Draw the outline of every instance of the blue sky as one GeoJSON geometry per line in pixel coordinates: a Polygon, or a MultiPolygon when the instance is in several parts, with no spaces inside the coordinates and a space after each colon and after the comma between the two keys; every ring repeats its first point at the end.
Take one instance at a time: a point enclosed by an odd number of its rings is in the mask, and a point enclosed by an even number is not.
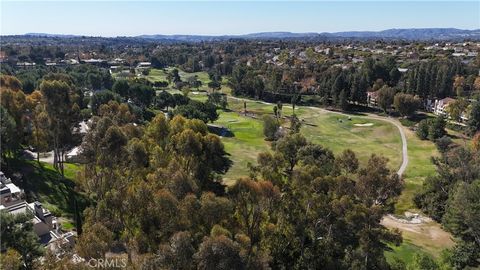
{"type": "Polygon", "coordinates": [[[0,30],[2,35],[21,34],[32,32],[43,33],[91,35],[98,36],[130,36],[144,34],[196,34],[207,35],[240,34],[271,31],[312,32],[326,32],[368,30],[381,30],[391,28],[413,28],[452,27],[464,29],[480,29],[480,1],[461,2],[457,1],[429,1],[425,2],[391,1],[338,1],[334,2],[322,1],[264,1],[260,2],[246,1],[235,2],[209,1],[180,2],[152,1],[143,2],[135,1],[88,1],[84,2],[62,1],[29,1],[25,2],[1,0],[1,25],[0,30]]]}

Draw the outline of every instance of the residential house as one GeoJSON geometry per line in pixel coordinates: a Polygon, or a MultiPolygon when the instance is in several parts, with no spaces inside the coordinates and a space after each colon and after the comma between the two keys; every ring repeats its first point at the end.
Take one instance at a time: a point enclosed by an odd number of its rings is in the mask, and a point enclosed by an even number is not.
{"type": "MultiPolygon", "coordinates": [[[[448,97],[440,100],[435,100],[435,102],[432,110],[434,114],[443,116],[447,118],[450,118],[450,116],[447,109],[450,104],[456,100],[448,97]]],[[[471,107],[471,103],[475,100],[467,100],[470,104],[465,111],[461,112],[460,119],[458,119],[460,123],[464,123],[468,121],[469,119],[469,111],[471,107]]]]}
{"type": "Polygon", "coordinates": [[[378,99],[379,91],[374,91],[376,92],[367,92],[367,104],[372,107],[377,107],[378,105],[378,99]]]}
{"type": "Polygon", "coordinates": [[[84,63],[93,65],[103,67],[109,67],[108,62],[106,60],[102,59],[98,59],[90,58],[91,59],[86,59],[78,61],[81,63],[84,63]]]}
{"type": "Polygon", "coordinates": [[[16,185],[11,182],[10,178],[5,177],[4,173],[0,171],[0,210],[6,209],[6,208],[19,202],[23,199],[23,191],[16,186],[16,185]]]}
{"type": "Polygon", "coordinates": [[[433,111],[436,115],[448,117],[448,113],[447,109],[448,105],[455,101],[455,99],[448,97],[440,100],[436,100],[435,103],[433,111]]]}
{"type": "Polygon", "coordinates": [[[16,64],[17,68],[30,69],[35,68],[36,64],[37,63],[31,62],[19,62],[16,64]]]}
{"type": "Polygon", "coordinates": [[[33,230],[40,238],[41,243],[47,246],[54,243],[57,244],[61,243],[63,245],[73,246],[74,241],[73,238],[74,234],[69,233],[65,234],[61,234],[60,228],[56,219],[49,210],[44,208],[40,202],[36,201],[32,203],[26,202],[24,198],[24,192],[0,171],[0,211],[5,211],[13,215],[20,214],[31,214],[32,216],[33,230]]]}
{"type": "Polygon", "coordinates": [[[139,69],[147,69],[151,67],[151,62],[142,62],[138,63],[138,64],[136,68],[139,69]]]}

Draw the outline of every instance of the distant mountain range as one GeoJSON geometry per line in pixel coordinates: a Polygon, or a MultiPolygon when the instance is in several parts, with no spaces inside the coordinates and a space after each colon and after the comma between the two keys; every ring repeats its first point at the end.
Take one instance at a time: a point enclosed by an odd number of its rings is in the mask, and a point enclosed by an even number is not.
{"type": "Polygon", "coordinates": [[[478,39],[480,38],[480,29],[470,30],[465,30],[453,28],[419,28],[417,29],[390,29],[376,32],[374,31],[353,31],[345,32],[331,33],[331,35],[339,37],[358,38],[392,38],[414,40],[439,40],[456,39],[460,38],[465,39],[465,38],[478,39]]]}
{"type": "MultiPolygon", "coordinates": [[[[161,40],[175,41],[196,42],[235,39],[264,40],[280,39],[297,40],[327,40],[350,39],[382,39],[425,40],[462,40],[467,39],[476,40],[480,40],[480,29],[470,30],[465,30],[453,28],[414,28],[410,29],[391,29],[380,31],[352,31],[328,33],[329,32],[315,33],[311,32],[307,33],[277,32],[265,32],[240,35],[223,35],[219,36],[207,35],[144,35],[137,36],[129,38],[143,39],[155,41],[163,41],[161,40]]],[[[41,33],[29,33],[25,36],[66,38],[81,37],[73,35],[61,35],[41,33]]],[[[125,39],[130,37],[121,37],[125,39]]]]}
{"type": "Polygon", "coordinates": [[[48,37],[65,38],[70,38],[79,37],[82,35],[77,35],[63,34],[59,34],[41,33],[27,33],[23,35],[25,36],[40,37],[48,37]]]}

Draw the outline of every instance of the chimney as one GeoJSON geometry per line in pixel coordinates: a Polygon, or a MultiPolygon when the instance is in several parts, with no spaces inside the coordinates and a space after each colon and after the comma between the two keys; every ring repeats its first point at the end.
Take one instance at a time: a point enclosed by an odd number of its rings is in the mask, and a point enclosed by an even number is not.
{"type": "Polygon", "coordinates": [[[44,218],[44,214],[42,204],[40,202],[36,201],[35,203],[34,201],[34,208],[36,216],[43,220],[44,218]]]}

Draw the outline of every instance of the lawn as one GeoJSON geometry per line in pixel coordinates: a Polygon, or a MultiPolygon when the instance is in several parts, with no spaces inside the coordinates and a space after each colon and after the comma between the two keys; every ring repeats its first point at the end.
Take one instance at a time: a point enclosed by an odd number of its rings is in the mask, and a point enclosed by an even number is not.
{"type": "Polygon", "coordinates": [[[372,154],[382,155],[389,159],[389,165],[392,170],[396,170],[401,164],[401,140],[399,132],[395,126],[387,122],[354,116],[349,117],[326,112],[309,110],[308,112],[303,112],[299,113],[299,118],[303,121],[302,133],[311,141],[315,143],[320,144],[332,150],[336,155],[347,149],[351,149],[356,153],[361,165],[365,165],[372,154]]]}
{"type": "Polygon", "coordinates": [[[230,158],[233,162],[232,166],[228,172],[224,176],[224,180],[227,185],[232,184],[239,176],[248,176],[248,163],[256,164],[256,159],[258,154],[269,149],[268,143],[264,140],[263,131],[263,125],[261,121],[240,115],[236,112],[227,112],[221,111],[219,119],[214,123],[229,129],[233,133],[233,137],[222,137],[222,142],[224,143],[226,151],[230,154],[230,158]]]}
{"type": "Polygon", "coordinates": [[[202,102],[206,102],[208,97],[205,92],[199,92],[193,91],[189,93],[188,96],[190,98],[193,100],[201,101],[202,102]]]}
{"type": "MultiPolygon", "coordinates": [[[[400,135],[396,127],[389,123],[383,121],[364,118],[360,116],[351,116],[349,121],[347,116],[343,116],[336,114],[312,109],[305,107],[297,107],[295,112],[303,124],[301,131],[311,142],[320,144],[330,149],[336,154],[340,153],[344,150],[349,148],[356,152],[361,164],[365,164],[369,157],[374,153],[383,155],[389,159],[392,169],[398,168],[401,163],[401,140],[400,135]],[[372,126],[355,126],[355,124],[372,124],[372,126]]],[[[263,114],[273,114],[273,105],[267,104],[257,101],[246,100],[248,101],[229,98],[229,108],[235,111],[243,111],[244,102],[246,102],[247,112],[255,114],[259,120],[263,114]]],[[[283,117],[292,115],[292,106],[284,104],[282,110],[283,117]]]]}
{"type": "Polygon", "coordinates": [[[65,163],[65,178],[63,179],[59,173],[53,169],[52,164],[42,163],[41,167],[36,161],[19,159],[11,162],[10,166],[13,172],[20,172],[22,175],[22,181],[18,184],[25,191],[28,202],[36,200],[40,201],[45,207],[53,212],[57,217],[61,216],[71,220],[75,215],[74,200],[76,200],[79,212],[82,212],[88,204],[88,197],[83,193],[79,193],[75,188],[76,184],[74,181],[76,173],[80,170],[77,164],[65,163]]]}
{"type": "MultiPolygon", "coordinates": [[[[242,111],[243,113],[244,107],[244,103],[246,103],[246,109],[248,113],[253,113],[257,115],[261,118],[261,115],[266,114],[273,114],[273,109],[274,105],[267,104],[263,102],[259,101],[243,99],[233,98],[235,97],[228,96],[228,105],[231,110],[238,111],[242,111]]],[[[283,110],[283,114],[286,115],[291,115],[291,109],[286,106],[284,106],[283,110]]]]}
{"type": "Polygon", "coordinates": [[[402,244],[399,246],[391,246],[389,247],[393,250],[385,253],[388,262],[393,263],[395,258],[396,258],[401,260],[407,264],[413,261],[413,258],[415,254],[427,254],[421,247],[417,246],[409,241],[408,240],[404,240],[402,244]]]}
{"type": "Polygon", "coordinates": [[[420,140],[413,131],[407,128],[404,128],[407,138],[407,140],[409,163],[403,176],[405,181],[405,187],[396,205],[396,214],[403,214],[406,210],[411,210],[416,208],[413,203],[413,198],[415,194],[421,187],[425,178],[436,174],[435,167],[431,160],[431,157],[440,155],[439,154],[433,142],[426,140],[420,140]]]}
{"type": "MultiPolygon", "coordinates": [[[[389,123],[383,121],[366,119],[359,116],[352,116],[348,121],[348,117],[303,107],[296,108],[296,113],[303,122],[302,133],[312,142],[321,144],[337,154],[348,148],[356,152],[361,164],[365,164],[372,153],[382,154],[389,159],[392,169],[396,169],[401,163],[401,139],[396,127],[389,123]],[[365,124],[366,122],[372,126],[355,126],[355,124],[365,124]],[[378,151],[380,146],[382,150],[378,151]]],[[[273,105],[251,100],[240,100],[229,96],[229,108],[233,111],[225,112],[219,110],[220,118],[214,123],[230,129],[235,137],[223,137],[222,140],[233,162],[233,166],[224,177],[224,181],[229,185],[236,177],[248,175],[247,163],[255,164],[258,153],[269,149],[269,145],[264,139],[263,130],[262,115],[268,114],[273,115],[273,105]],[[244,101],[248,112],[247,116],[243,116],[244,101]]],[[[284,105],[282,111],[283,116],[290,116],[292,112],[292,106],[284,105]]],[[[289,123],[285,120],[285,126],[289,123]]]]}
{"type": "Polygon", "coordinates": [[[179,74],[182,80],[185,81],[186,81],[188,77],[196,76],[199,81],[201,81],[203,86],[207,87],[207,83],[211,81],[210,80],[208,73],[204,71],[191,73],[188,73],[181,70],[179,70],[179,74]]]}
{"type": "MultiPolygon", "coordinates": [[[[207,72],[201,72],[189,73],[179,70],[179,74],[182,80],[185,81],[192,76],[197,76],[197,79],[203,83],[198,89],[193,88],[189,90],[188,96],[192,99],[204,102],[207,100],[206,90],[207,91],[209,90],[207,85],[210,81],[209,76],[207,72]]],[[[166,68],[165,70],[161,69],[156,69],[152,68],[147,76],[144,77],[151,82],[162,81],[167,81],[167,74],[174,68],[166,68]]],[[[183,94],[183,92],[177,89],[174,89],[171,85],[162,89],[173,94],[183,94]]],[[[160,90],[157,90],[157,94],[162,91],[161,87],[160,90]]]]}
{"type": "MultiPolygon", "coordinates": [[[[202,82],[202,86],[198,88],[200,89],[198,90],[207,90],[208,86],[207,85],[210,80],[208,73],[204,71],[200,72],[188,73],[181,70],[179,70],[179,75],[182,81],[187,81],[188,77],[196,76],[198,80],[202,82]]],[[[170,67],[169,68],[163,69],[156,69],[154,68],[150,69],[149,73],[145,78],[151,82],[163,81],[167,81],[167,73],[174,69],[170,67]]]]}
{"type": "Polygon", "coordinates": [[[147,80],[151,81],[152,82],[163,81],[167,81],[167,74],[164,70],[160,69],[156,69],[152,68],[151,70],[150,68],[149,74],[146,76],[147,80]]]}

